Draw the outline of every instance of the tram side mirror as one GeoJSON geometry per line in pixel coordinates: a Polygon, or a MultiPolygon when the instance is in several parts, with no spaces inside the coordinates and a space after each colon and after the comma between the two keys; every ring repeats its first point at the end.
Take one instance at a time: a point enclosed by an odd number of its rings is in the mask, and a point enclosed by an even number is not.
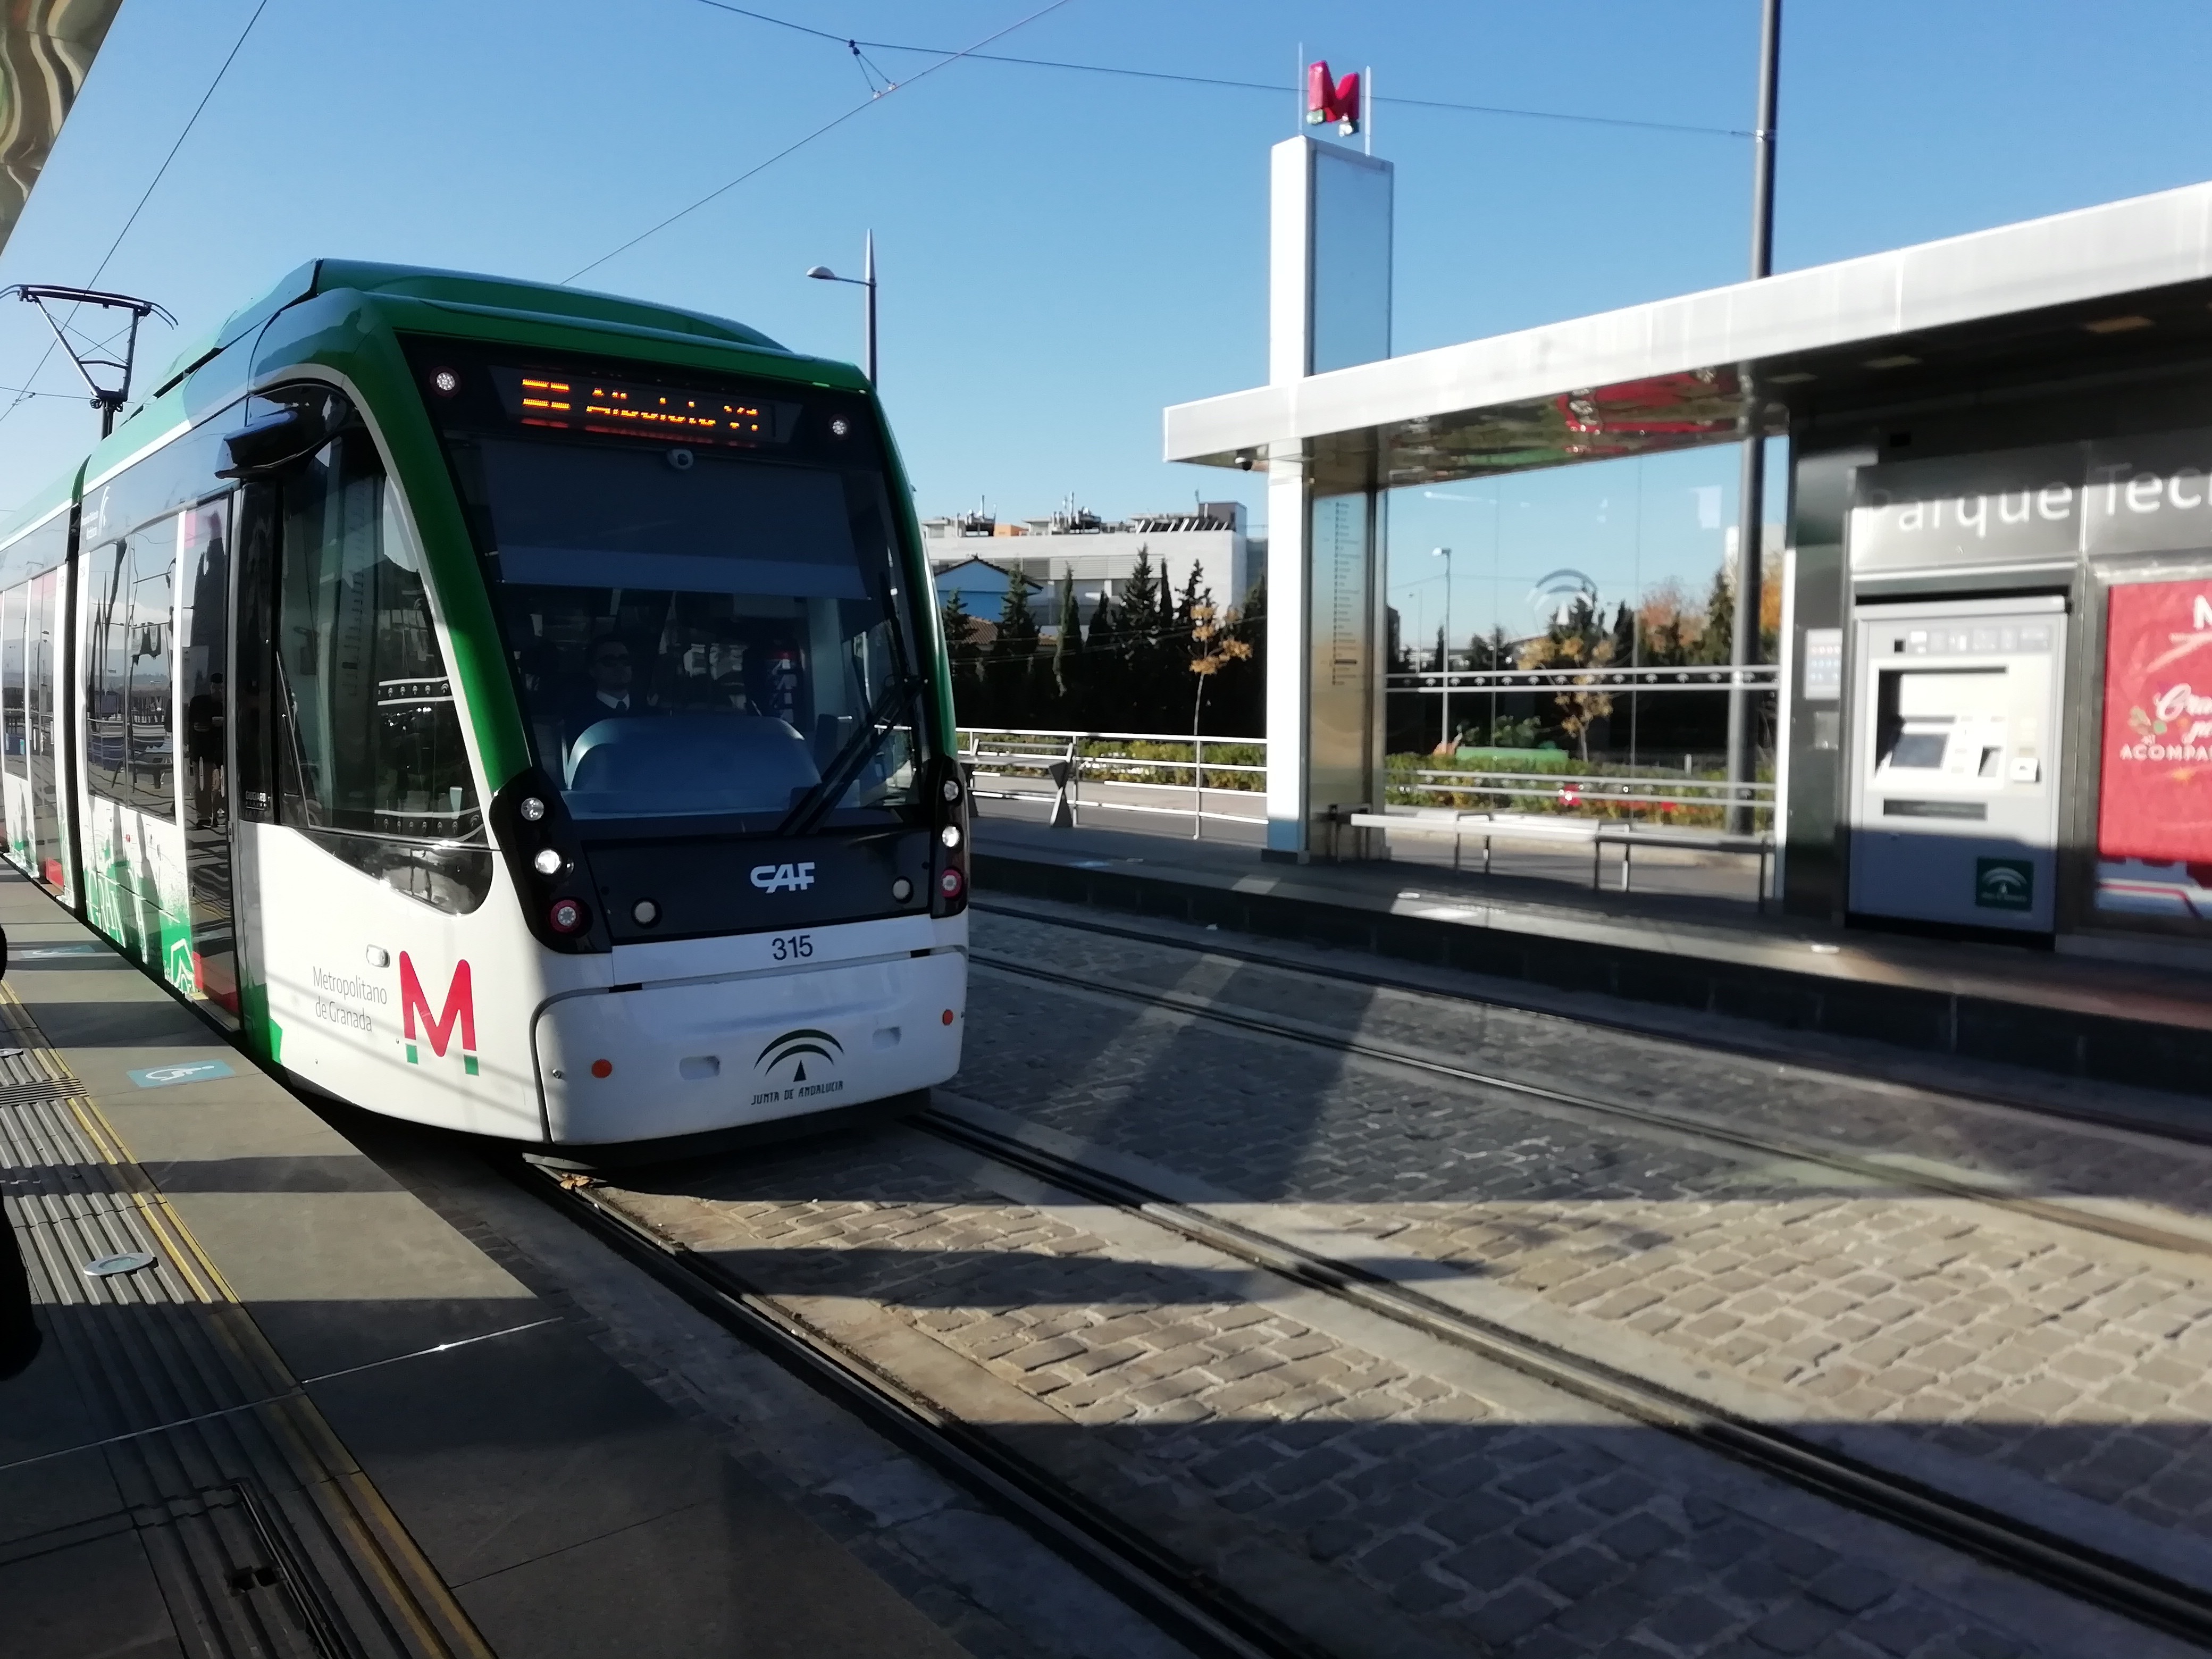
{"type": "Polygon", "coordinates": [[[227,465],[216,470],[218,477],[244,480],[270,477],[308,459],[351,416],[352,404],[342,393],[331,392],[305,403],[293,404],[256,420],[227,435],[223,440],[227,465]]]}

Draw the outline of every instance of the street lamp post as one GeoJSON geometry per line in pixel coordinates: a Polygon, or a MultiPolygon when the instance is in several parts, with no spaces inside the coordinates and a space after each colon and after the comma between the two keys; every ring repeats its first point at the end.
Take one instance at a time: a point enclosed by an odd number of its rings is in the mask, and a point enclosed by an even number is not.
{"type": "Polygon", "coordinates": [[[864,351],[864,367],[872,386],[878,380],[877,308],[877,277],[872,229],[866,235],[864,248],[864,276],[859,279],[840,276],[827,266],[817,265],[805,274],[813,279],[843,283],[863,287],[866,291],[864,351]]]}
{"type": "Polygon", "coordinates": [[[1448,546],[1431,549],[1431,557],[1442,557],[1445,562],[1445,585],[1443,600],[1443,620],[1438,665],[1441,675],[1442,709],[1439,749],[1445,747],[1450,742],[1449,656],[1451,634],[1452,551],[1448,546]]]}

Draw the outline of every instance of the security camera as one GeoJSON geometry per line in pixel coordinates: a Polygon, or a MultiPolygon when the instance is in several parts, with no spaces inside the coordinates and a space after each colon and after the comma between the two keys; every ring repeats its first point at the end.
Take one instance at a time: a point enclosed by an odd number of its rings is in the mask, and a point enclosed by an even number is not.
{"type": "Polygon", "coordinates": [[[1244,450],[1237,453],[1234,461],[1238,469],[1248,472],[1253,469],[1255,462],[1255,452],[1249,450],[1244,450]]]}

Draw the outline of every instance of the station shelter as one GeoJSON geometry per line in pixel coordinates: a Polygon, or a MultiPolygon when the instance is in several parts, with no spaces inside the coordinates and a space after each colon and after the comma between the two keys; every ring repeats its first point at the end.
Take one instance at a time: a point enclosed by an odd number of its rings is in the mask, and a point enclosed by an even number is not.
{"type": "Polygon", "coordinates": [[[1265,471],[1268,492],[1268,852],[1277,858],[1379,855],[1376,838],[1341,829],[1350,806],[1381,808],[1385,659],[1378,507],[1390,489],[1759,437],[1787,439],[1786,544],[1765,574],[1784,591],[1779,663],[1738,673],[1777,690],[1776,888],[1784,914],[1976,936],[2023,936],[2078,951],[2199,967],[2212,957],[2212,184],[2192,186],[1413,354],[1389,356],[1390,164],[1303,137],[1277,146],[1273,160],[1269,384],[1165,410],[1166,459],[1265,471]]]}

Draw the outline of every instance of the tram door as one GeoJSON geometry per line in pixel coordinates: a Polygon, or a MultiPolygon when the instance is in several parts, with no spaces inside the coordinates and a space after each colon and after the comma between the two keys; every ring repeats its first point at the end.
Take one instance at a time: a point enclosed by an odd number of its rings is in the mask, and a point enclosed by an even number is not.
{"type": "Polygon", "coordinates": [[[174,752],[182,759],[178,787],[184,828],[192,981],[219,1023],[235,1030],[240,1017],[240,980],[234,905],[228,703],[231,499],[226,496],[186,512],[179,542],[178,691],[173,701],[174,752]]]}
{"type": "Polygon", "coordinates": [[[0,796],[4,796],[6,836],[13,855],[26,870],[37,869],[32,841],[25,708],[25,635],[28,583],[21,583],[0,594],[0,796]]]}
{"type": "Polygon", "coordinates": [[[246,483],[234,495],[234,624],[230,641],[232,672],[223,690],[229,760],[228,799],[234,811],[227,830],[234,873],[234,961],[240,984],[246,1046],[261,1060],[277,1059],[270,1043],[259,836],[276,821],[270,702],[280,491],[268,483],[246,483]]]}
{"type": "Polygon", "coordinates": [[[57,568],[30,580],[26,619],[27,678],[26,700],[27,765],[31,811],[33,866],[49,888],[64,895],[70,887],[64,847],[65,819],[58,767],[63,703],[59,678],[62,672],[61,597],[65,572],[57,568]]]}

